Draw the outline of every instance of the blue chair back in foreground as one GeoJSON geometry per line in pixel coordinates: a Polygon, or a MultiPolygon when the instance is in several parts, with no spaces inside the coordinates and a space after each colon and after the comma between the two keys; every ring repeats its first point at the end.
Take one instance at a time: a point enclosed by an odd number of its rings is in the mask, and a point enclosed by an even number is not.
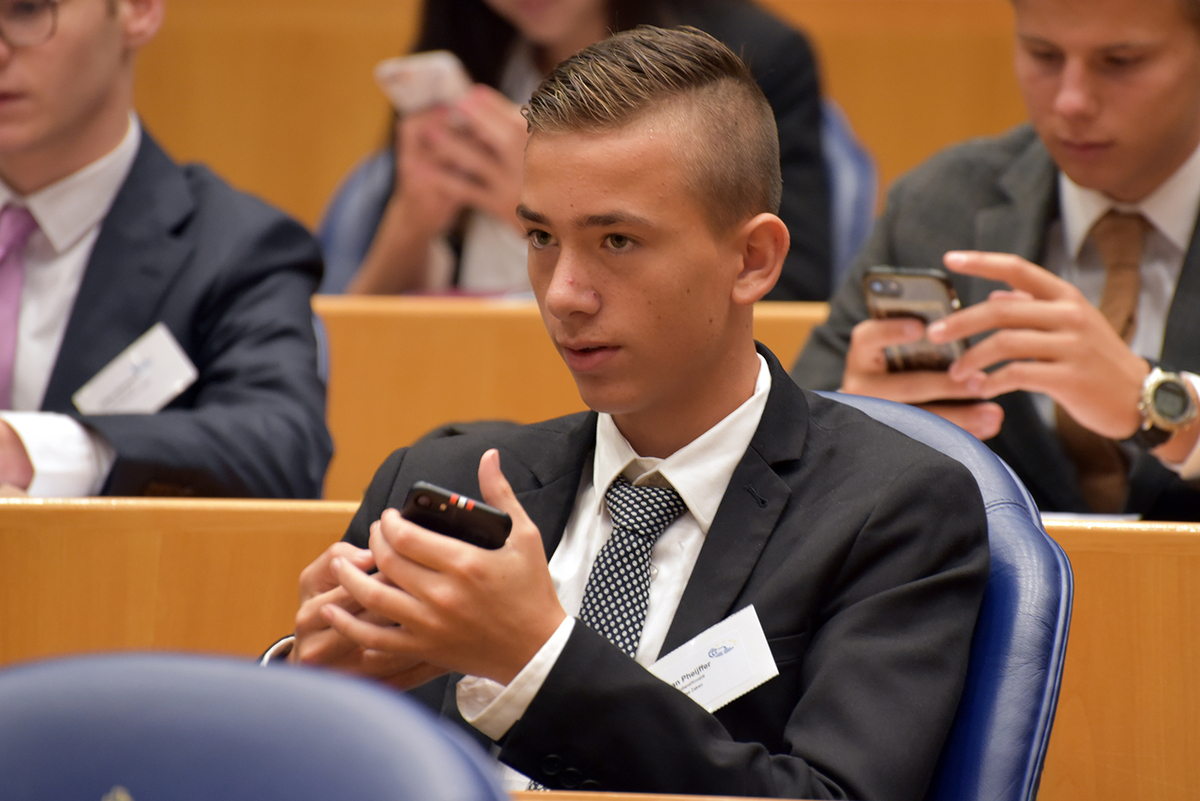
{"type": "Polygon", "coordinates": [[[47,799],[131,799],[135,801],[245,801],[354,799],[358,801],[509,801],[494,779],[494,763],[467,737],[400,694],[363,681],[311,669],[262,668],[249,661],[167,654],[127,654],[60,659],[16,665],[0,672],[0,795],[7,801],[43,801],[47,799]]]}
{"type": "Polygon", "coordinates": [[[911,406],[873,398],[822,392],[826,396],[848,404],[964,464],[975,476],[987,510],[991,571],[973,638],[964,694],[925,801],[1032,801],[1036,796],[1057,703],[1066,648],[1073,591],[1072,569],[1062,548],[1046,534],[1036,504],[1008,466],[979,440],[939,417],[911,406]]]}

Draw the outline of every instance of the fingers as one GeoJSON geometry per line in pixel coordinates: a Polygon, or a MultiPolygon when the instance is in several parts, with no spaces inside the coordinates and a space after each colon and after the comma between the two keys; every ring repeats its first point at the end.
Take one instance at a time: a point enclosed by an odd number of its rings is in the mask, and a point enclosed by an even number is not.
{"type": "Polygon", "coordinates": [[[1088,304],[1075,299],[1054,301],[1021,298],[1006,295],[969,306],[931,324],[927,329],[930,342],[941,343],[970,338],[985,332],[1001,329],[1027,329],[1041,331],[1052,331],[1066,328],[1079,330],[1087,324],[1086,317],[1097,312],[1088,304]]]}
{"type": "Polygon", "coordinates": [[[1026,292],[1035,298],[1047,300],[1071,299],[1079,296],[1079,292],[1073,285],[1041,267],[1013,254],[972,251],[948,251],[942,259],[946,267],[953,272],[980,277],[1007,284],[1013,289],[1026,292]]]}
{"type": "Polygon", "coordinates": [[[865,320],[853,328],[841,390],[848,393],[873,396],[905,403],[919,403],[949,399],[978,399],[963,382],[952,379],[945,371],[911,371],[889,372],[884,351],[886,347],[914,342],[921,338],[924,328],[920,321],[912,319],[865,320]]]}
{"type": "Polygon", "coordinates": [[[362,570],[368,570],[375,565],[369,549],[360,549],[347,542],[337,542],[332,545],[302,571],[300,578],[300,601],[301,605],[311,598],[334,589],[339,585],[330,566],[334,558],[345,558],[362,570]]]}
{"type": "Polygon", "coordinates": [[[470,93],[455,105],[455,110],[461,114],[473,135],[494,154],[502,160],[511,160],[514,155],[523,155],[524,146],[528,136],[528,127],[519,107],[498,91],[486,85],[476,85],[470,93]]]}
{"type": "Polygon", "coordinates": [[[944,403],[922,404],[921,408],[938,415],[962,428],[981,440],[990,439],[999,433],[1004,418],[1003,409],[998,404],[987,402],[971,402],[969,403],[944,403]]]}

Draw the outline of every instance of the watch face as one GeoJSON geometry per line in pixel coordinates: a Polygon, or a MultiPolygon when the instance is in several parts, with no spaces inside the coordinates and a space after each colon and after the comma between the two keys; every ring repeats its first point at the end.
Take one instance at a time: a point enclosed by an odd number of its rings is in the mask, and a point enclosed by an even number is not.
{"type": "Polygon", "coordinates": [[[1156,410],[1166,421],[1175,421],[1184,416],[1189,407],[1189,399],[1185,388],[1181,384],[1173,382],[1165,382],[1160,384],[1155,388],[1153,402],[1156,410]]]}

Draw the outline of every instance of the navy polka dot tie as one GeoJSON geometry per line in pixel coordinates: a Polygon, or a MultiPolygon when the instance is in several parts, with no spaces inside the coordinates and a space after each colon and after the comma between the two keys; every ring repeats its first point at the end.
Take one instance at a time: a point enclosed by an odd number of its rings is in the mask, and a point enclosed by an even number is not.
{"type": "Polygon", "coordinates": [[[613,523],[613,533],[596,557],[584,592],[579,619],[630,655],[635,657],[644,624],[649,595],[651,554],[658,537],[687,507],[673,488],[634,486],[619,476],[606,492],[606,500],[613,523]]]}

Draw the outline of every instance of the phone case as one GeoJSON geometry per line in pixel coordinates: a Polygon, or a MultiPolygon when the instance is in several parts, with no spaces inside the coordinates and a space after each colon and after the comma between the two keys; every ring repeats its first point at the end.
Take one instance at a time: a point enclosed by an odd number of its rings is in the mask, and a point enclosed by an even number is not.
{"type": "MultiPolygon", "coordinates": [[[[961,304],[946,273],[937,269],[878,266],[868,269],[863,279],[863,290],[870,313],[874,319],[900,318],[905,317],[918,319],[927,325],[957,310],[961,304]]],[[[920,370],[944,370],[965,351],[966,343],[962,340],[943,344],[933,344],[926,337],[917,342],[884,348],[889,371],[920,370]]]]}
{"type": "Polygon", "coordinates": [[[400,515],[422,527],[443,535],[450,536],[483,548],[494,549],[502,547],[511,529],[511,518],[504,512],[481,502],[423,481],[414,482],[410,489],[400,515]]]}
{"type": "Polygon", "coordinates": [[[377,83],[399,113],[411,114],[436,105],[451,103],[466,95],[471,86],[471,79],[459,59],[449,51],[439,50],[386,59],[375,66],[374,75],[377,83]]]}

